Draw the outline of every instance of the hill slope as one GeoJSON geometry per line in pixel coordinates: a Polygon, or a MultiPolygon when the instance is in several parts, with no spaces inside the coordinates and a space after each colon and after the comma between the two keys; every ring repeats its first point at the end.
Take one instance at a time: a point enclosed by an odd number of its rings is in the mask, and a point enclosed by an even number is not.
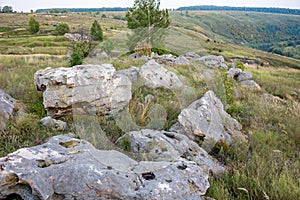
{"type": "Polygon", "coordinates": [[[198,31],[196,27],[201,27],[202,33],[215,40],[221,40],[225,42],[228,42],[275,53],[299,59],[300,55],[299,47],[300,43],[300,16],[294,15],[273,14],[250,12],[215,11],[187,11],[186,13],[178,12],[172,15],[172,18],[176,26],[183,26],[184,28],[198,31]]]}

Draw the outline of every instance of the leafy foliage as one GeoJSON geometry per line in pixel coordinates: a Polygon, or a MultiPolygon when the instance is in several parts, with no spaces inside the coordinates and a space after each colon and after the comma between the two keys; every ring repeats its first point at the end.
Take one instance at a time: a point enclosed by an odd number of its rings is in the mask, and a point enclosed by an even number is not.
{"type": "Polygon", "coordinates": [[[92,45],[90,41],[86,40],[79,40],[81,41],[76,41],[72,42],[72,52],[71,57],[69,63],[70,61],[70,66],[81,65],[83,63],[83,59],[88,55],[92,47],[91,47],[92,45]]]}
{"type": "Polygon", "coordinates": [[[300,10],[298,9],[280,8],[273,8],[255,7],[239,7],[221,6],[190,6],[186,7],[181,7],[176,10],[187,10],[185,11],[192,10],[207,10],[226,11],[233,11],[258,12],[275,13],[279,13],[296,15],[300,15],[300,10]]]}
{"type": "Polygon", "coordinates": [[[39,22],[34,19],[34,17],[30,17],[29,24],[29,31],[32,33],[37,33],[39,30],[39,22]]]}
{"type": "Polygon", "coordinates": [[[97,20],[95,20],[92,25],[91,30],[90,30],[92,38],[95,40],[97,40],[102,41],[103,39],[103,32],[101,27],[97,20]]]}
{"type": "Polygon", "coordinates": [[[63,35],[68,32],[70,31],[69,25],[66,23],[59,23],[58,26],[56,26],[55,30],[57,35],[63,35]]]}
{"type": "Polygon", "coordinates": [[[140,41],[147,40],[153,47],[156,39],[158,44],[161,39],[160,38],[164,35],[162,30],[166,28],[170,25],[171,21],[169,18],[168,10],[160,10],[160,0],[135,0],[133,7],[126,13],[127,23],[128,28],[133,30],[134,34],[128,39],[133,42],[129,45],[131,50],[133,50],[136,44],[140,41]]]}
{"type": "Polygon", "coordinates": [[[235,62],[235,67],[241,69],[243,72],[245,69],[245,67],[243,63],[244,62],[238,61],[235,62]]]}
{"type": "Polygon", "coordinates": [[[1,6],[0,8],[0,12],[7,13],[12,13],[13,11],[13,10],[12,6],[4,6],[1,11],[1,6]]]}

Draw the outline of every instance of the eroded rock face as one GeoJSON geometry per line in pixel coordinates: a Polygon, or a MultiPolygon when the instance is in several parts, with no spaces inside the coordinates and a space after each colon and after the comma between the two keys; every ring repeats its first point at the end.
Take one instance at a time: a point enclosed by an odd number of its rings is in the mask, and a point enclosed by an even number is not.
{"type": "Polygon", "coordinates": [[[6,121],[8,121],[12,116],[14,111],[14,107],[15,107],[17,101],[8,94],[1,90],[0,91],[0,132],[5,129],[6,125],[6,121]]]}
{"type": "Polygon", "coordinates": [[[204,169],[212,171],[216,175],[217,175],[225,171],[224,167],[222,166],[215,160],[203,149],[197,144],[189,139],[187,136],[173,132],[159,131],[146,129],[139,131],[133,131],[122,137],[130,140],[131,150],[132,152],[137,153],[139,158],[144,160],[159,161],[164,161],[171,162],[179,158],[185,159],[189,161],[193,161],[197,163],[197,165],[204,169]]]}
{"type": "Polygon", "coordinates": [[[138,162],[119,152],[113,150],[109,151],[97,150],[88,142],[64,136],[54,136],[47,143],[29,148],[24,148],[10,154],[6,157],[0,158],[0,199],[3,199],[12,194],[20,195],[23,199],[117,199],[202,199],[200,195],[204,194],[209,186],[208,177],[209,174],[207,170],[202,168],[195,162],[180,158],[176,159],[171,162],[164,161],[158,162],[148,161],[138,162]]]}
{"type": "Polygon", "coordinates": [[[120,74],[115,74],[115,68],[109,64],[104,64],[102,65],[81,65],[70,68],[44,69],[36,72],[34,78],[37,89],[43,91],[43,102],[48,115],[52,117],[59,117],[70,114],[74,112],[82,114],[83,113],[87,114],[92,113],[109,114],[113,111],[121,110],[128,105],[131,98],[131,81],[127,76],[120,74]]]}
{"type": "Polygon", "coordinates": [[[224,141],[230,144],[234,138],[244,140],[245,136],[240,132],[242,128],[241,124],[236,120],[232,118],[229,114],[225,112],[222,102],[218,99],[212,91],[208,91],[203,97],[198,100],[194,102],[187,108],[182,110],[182,111],[178,117],[178,124],[176,124],[169,130],[185,134],[191,139],[197,141],[203,141],[203,145],[207,145],[205,147],[206,150],[212,149],[216,142],[224,141]]]}

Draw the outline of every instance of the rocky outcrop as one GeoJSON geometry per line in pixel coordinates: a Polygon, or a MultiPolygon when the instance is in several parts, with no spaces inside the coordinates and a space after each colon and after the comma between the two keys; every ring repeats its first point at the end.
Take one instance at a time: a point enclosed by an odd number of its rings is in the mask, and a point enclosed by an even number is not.
{"type": "Polygon", "coordinates": [[[250,88],[251,89],[261,91],[261,88],[259,84],[258,84],[253,80],[246,80],[241,82],[238,84],[242,87],[250,88]]]}
{"type": "Polygon", "coordinates": [[[131,94],[132,84],[139,82],[140,86],[144,86],[152,88],[162,87],[168,89],[179,89],[184,85],[175,73],[169,71],[157,63],[153,60],[149,60],[146,64],[139,68],[133,67],[124,70],[116,71],[114,67],[110,64],[94,65],[81,65],[70,68],[58,68],[54,69],[48,68],[37,71],[34,76],[35,83],[37,90],[43,91],[43,102],[48,115],[54,118],[72,114],[91,114],[89,113],[105,115],[116,113],[126,108],[131,98],[131,94]]]}
{"type": "Polygon", "coordinates": [[[86,40],[91,40],[91,37],[87,35],[77,33],[71,34],[73,33],[65,33],[64,36],[65,37],[71,41],[75,41],[86,40]]]}
{"type": "Polygon", "coordinates": [[[138,162],[119,152],[113,150],[109,151],[97,150],[88,142],[64,136],[55,136],[46,143],[42,145],[22,149],[10,154],[6,157],[0,158],[0,199],[10,198],[10,195],[18,195],[24,199],[114,199],[202,199],[200,195],[204,195],[209,186],[208,177],[208,171],[198,166],[196,162],[187,160],[184,158],[179,158],[170,162],[164,161],[159,162],[147,161],[138,162]]]}
{"type": "Polygon", "coordinates": [[[242,72],[238,74],[237,77],[237,81],[240,82],[248,80],[252,80],[253,78],[252,73],[248,72],[242,72]]]}
{"type": "Polygon", "coordinates": [[[226,64],[225,63],[224,58],[223,56],[207,55],[209,56],[204,56],[200,58],[199,58],[196,60],[202,61],[208,65],[211,66],[216,66],[222,69],[226,69],[228,68],[226,64]]]}
{"type": "MultiPolygon", "coordinates": [[[[235,79],[238,83],[239,86],[244,87],[251,89],[260,91],[261,89],[260,85],[256,83],[253,79],[253,76],[251,72],[243,72],[241,69],[237,68],[230,68],[227,73],[229,78],[235,79]]],[[[237,94],[236,96],[238,96],[237,94]]]]}
{"type": "Polygon", "coordinates": [[[67,126],[66,122],[60,120],[56,120],[49,116],[48,117],[44,117],[44,118],[40,120],[41,124],[46,127],[56,131],[63,131],[65,130],[67,126]]]}
{"type": "Polygon", "coordinates": [[[0,91],[0,132],[6,128],[6,122],[13,116],[14,108],[17,102],[17,101],[8,94],[1,90],[0,91]]]}
{"type": "Polygon", "coordinates": [[[232,139],[245,140],[245,136],[241,132],[242,127],[240,123],[236,120],[232,118],[229,114],[225,112],[222,102],[218,99],[212,91],[208,91],[203,97],[193,103],[185,109],[184,108],[178,117],[178,123],[173,126],[169,131],[174,131],[185,134],[191,139],[200,143],[208,151],[212,149],[216,143],[223,141],[229,144],[234,140],[232,139]]]}
{"type": "Polygon", "coordinates": [[[84,114],[94,113],[107,114],[124,109],[128,104],[131,98],[131,82],[127,76],[120,74],[115,74],[115,68],[109,64],[104,64],[102,65],[81,65],[70,68],[44,69],[36,72],[34,78],[37,89],[43,91],[43,102],[48,115],[52,117],[59,117],[73,113],[84,114]]]}
{"type": "Polygon", "coordinates": [[[196,60],[201,58],[201,56],[200,56],[194,52],[190,52],[183,54],[184,55],[181,55],[189,60],[196,60]]]}
{"type": "Polygon", "coordinates": [[[145,129],[138,131],[133,131],[125,135],[121,139],[121,141],[125,139],[130,141],[130,148],[132,152],[137,153],[137,156],[141,159],[151,161],[164,161],[171,162],[176,159],[181,158],[185,159],[189,161],[194,161],[199,166],[204,169],[211,171],[216,175],[217,175],[225,171],[224,167],[222,166],[215,160],[203,149],[196,143],[190,140],[187,136],[173,132],[159,131],[145,129]]]}

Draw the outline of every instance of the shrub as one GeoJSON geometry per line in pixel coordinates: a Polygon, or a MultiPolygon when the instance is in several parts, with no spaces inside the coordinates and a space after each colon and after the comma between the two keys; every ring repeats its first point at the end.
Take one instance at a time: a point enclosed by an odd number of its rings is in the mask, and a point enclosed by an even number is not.
{"type": "Polygon", "coordinates": [[[235,62],[235,67],[238,68],[240,68],[243,72],[245,69],[245,67],[243,63],[244,62],[238,61],[235,62]]]}
{"type": "Polygon", "coordinates": [[[89,53],[92,48],[92,44],[90,40],[81,40],[79,41],[74,41],[72,44],[72,51],[73,51],[71,55],[70,62],[70,66],[79,65],[81,65],[83,63],[83,59],[88,56],[89,53]]]}
{"type": "Polygon", "coordinates": [[[103,32],[101,27],[99,23],[97,23],[99,22],[95,20],[93,23],[90,32],[91,30],[91,35],[94,40],[102,41],[103,39],[103,32]]]}
{"type": "Polygon", "coordinates": [[[37,33],[39,30],[39,22],[38,22],[33,18],[35,17],[31,17],[29,21],[29,31],[32,33],[37,33]]]}
{"type": "Polygon", "coordinates": [[[63,35],[68,32],[70,31],[70,29],[67,23],[59,23],[58,26],[56,26],[55,30],[57,35],[63,35]]]}

